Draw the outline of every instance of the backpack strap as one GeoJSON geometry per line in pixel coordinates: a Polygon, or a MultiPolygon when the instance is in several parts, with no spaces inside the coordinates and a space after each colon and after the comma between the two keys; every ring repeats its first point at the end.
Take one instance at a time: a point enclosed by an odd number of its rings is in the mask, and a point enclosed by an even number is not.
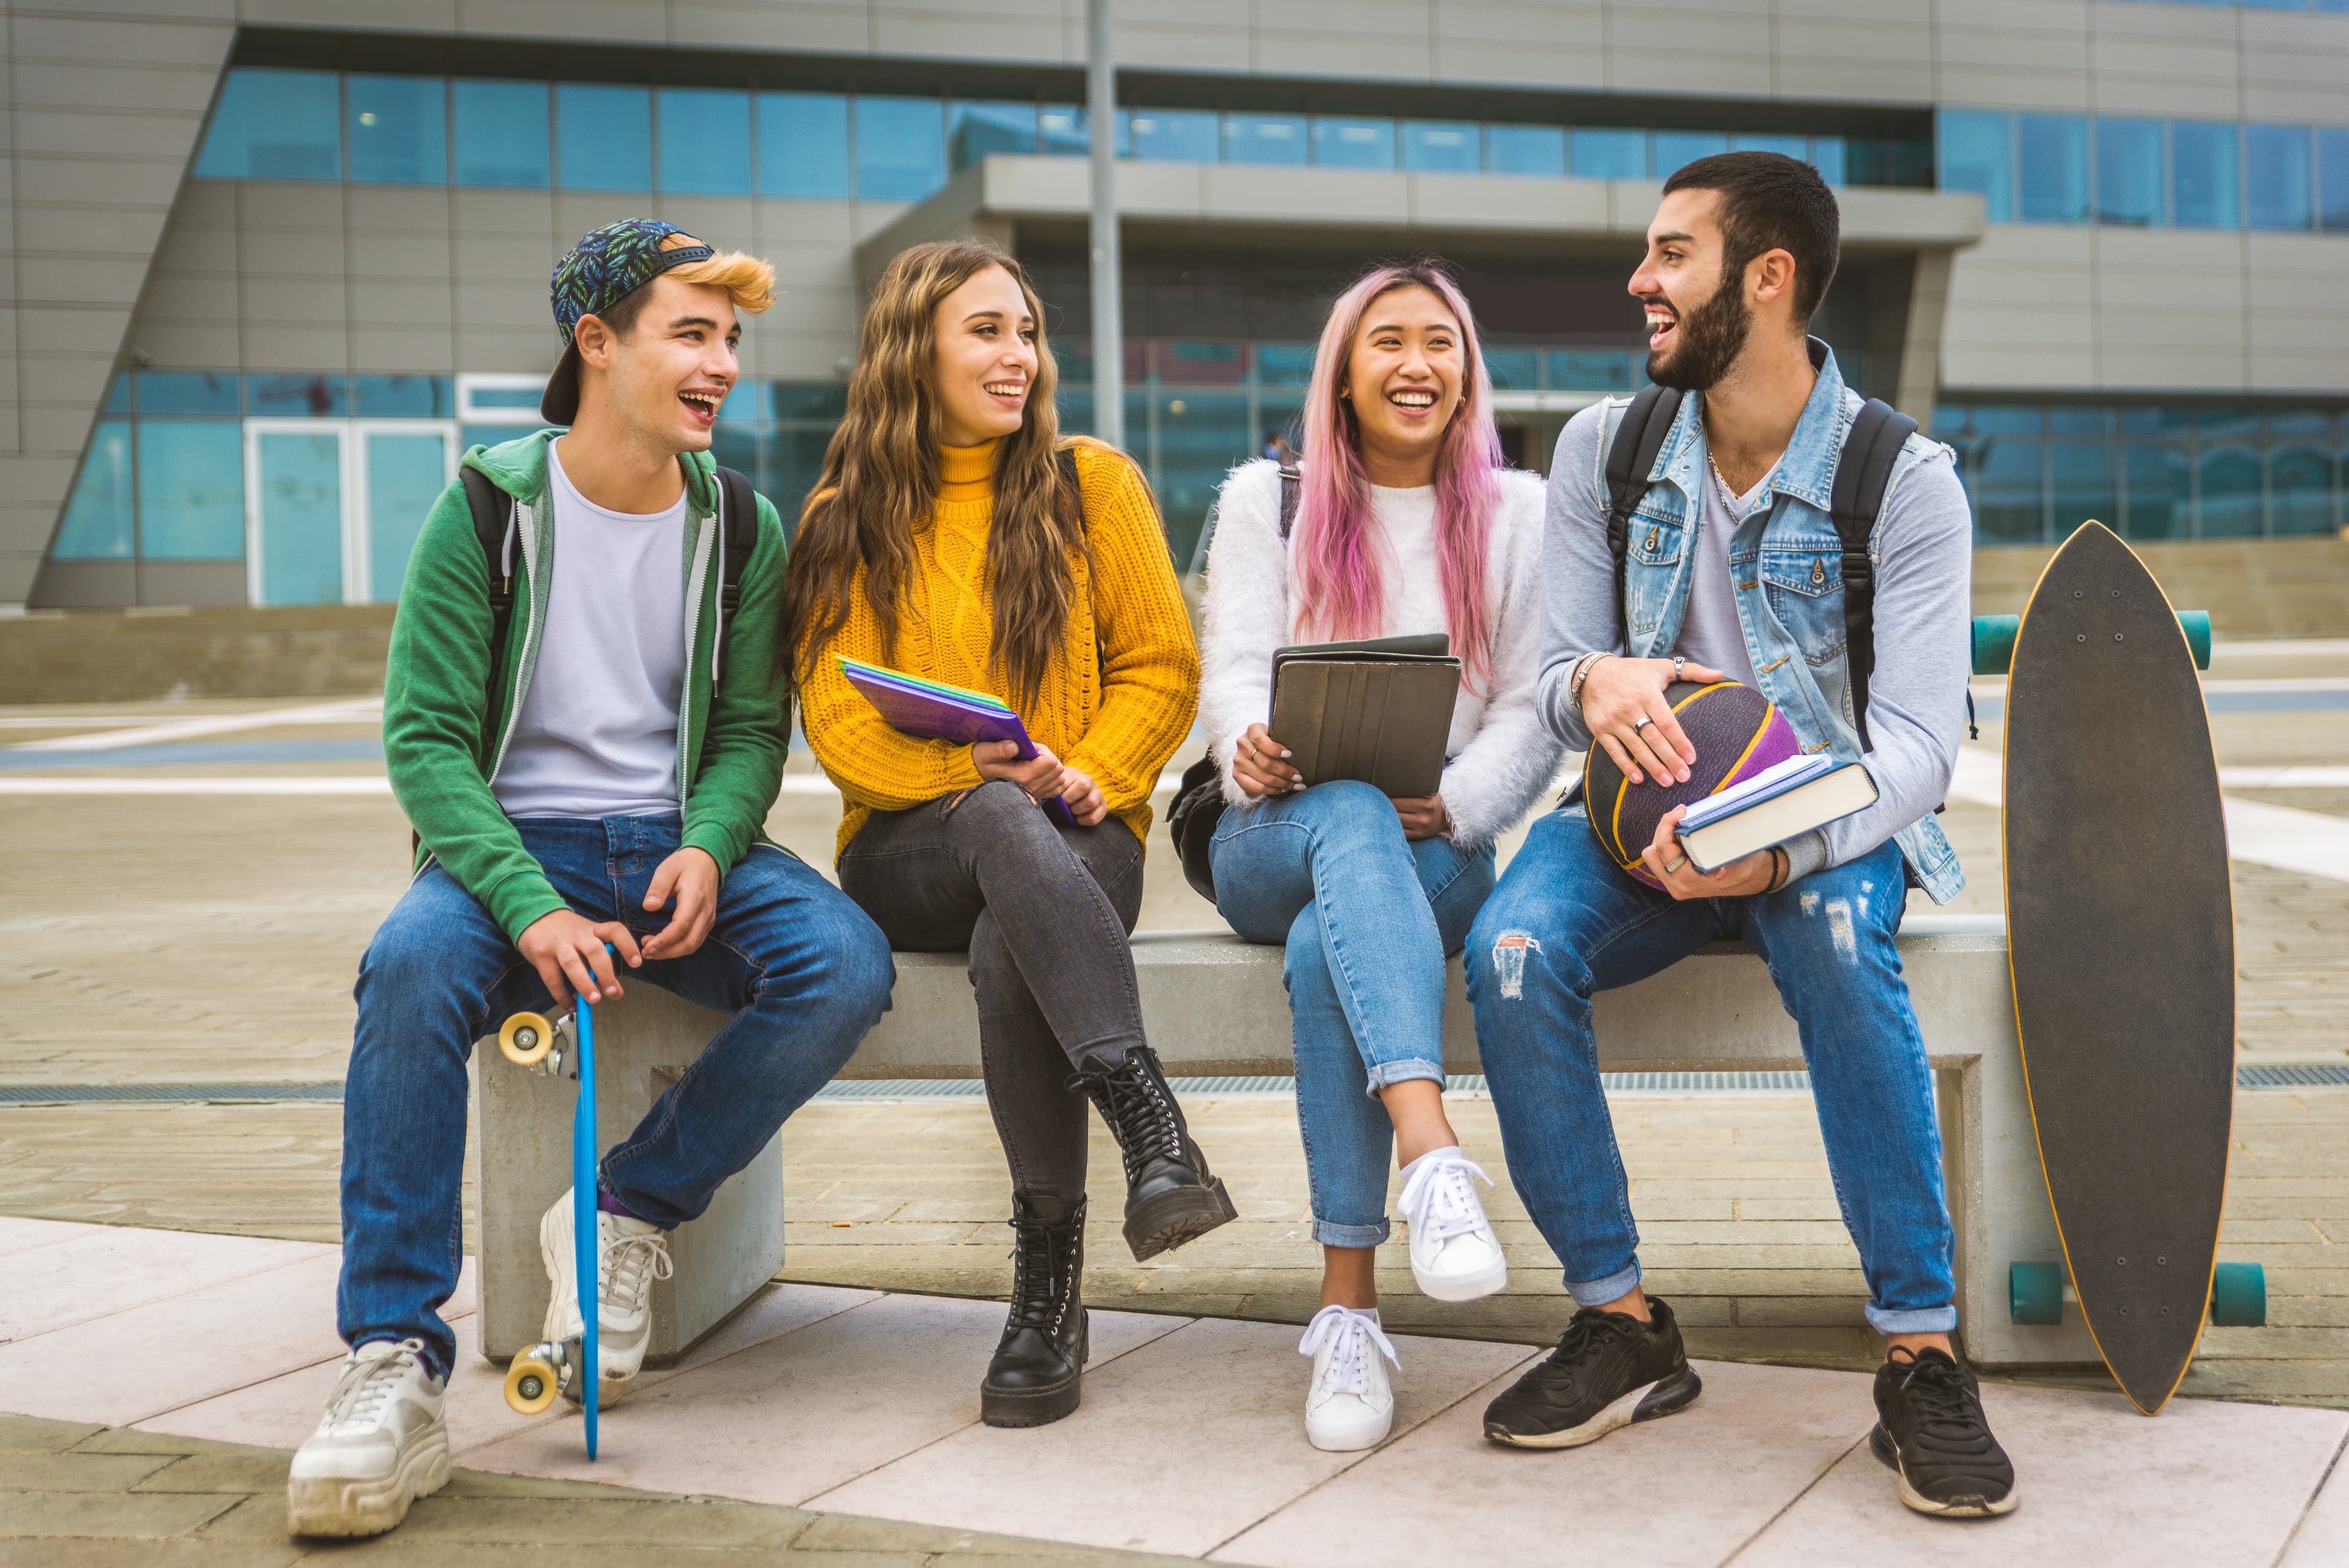
{"type": "Polygon", "coordinates": [[[724,680],[730,628],[740,607],[741,581],[757,542],[759,528],[756,495],[747,476],[736,470],[721,466],[715,471],[719,505],[719,523],[720,547],[719,615],[713,665],[713,685],[724,680]]]}
{"type": "Polygon", "coordinates": [[[1629,629],[1625,580],[1630,518],[1648,490],[1653,467],[1678,414],[1683,395],[1680,390],[1651,383],[1637,393],[1624,411],[1606,455],[1603,472],[1609,499],[1606,530],[1611,557],[1617,615],[1628,651],[1629,629]]]}
{"type": "Polygon", "coordinates": [[[497,693],[514,606],[513,579],[505,548],[515,518],[515,500],[479,470],[467,466],[460,469],[475,533],[484,556],[488,581],[488,601],[492,615],[486,699],[482,715],[485,752],[495,742],[489,735],[494,722],[497,693]]]}
{"type": "Polygon", "coordinates": [[[1869,399],[1856,416],[1840,451],[1831,493],[1831,514],[1840,544],[1847,659],[1854,713],[1862,752],[1870,748],[1866,716],[1868,682],[1873,666],[1873,615],[1874,573],[1869,546],[1893,466],[1908,437],[1918,430],[1917,421],[1878,399],[1869,399]]]}
{"type": "Polygon", "coordinates": [[[1301,501],[1301,470],[1293,463],[1280,466],[1278,470],[1280,494],[1278,515],[1278,535],[1285,545],[1290,536],[1301,501]]]}

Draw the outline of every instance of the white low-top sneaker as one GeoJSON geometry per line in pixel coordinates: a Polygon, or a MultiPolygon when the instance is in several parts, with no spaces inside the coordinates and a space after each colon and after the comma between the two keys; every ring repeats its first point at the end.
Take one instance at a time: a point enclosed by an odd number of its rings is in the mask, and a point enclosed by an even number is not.
{"type": "Polygon", "coordinates": [[[1506,1259],[1483,1208],[1474,1182],[1494,1183],[1454,1146],[1431,1151],[1406,1166],[1399,1206],[1409,1225],[1410,1257],[1415,1282],[1426,1296],[1447,1302],[1464,1302],[1497,1293],[1506,1285],[1506,1259]]]}
{"type": "MultiPolygon", "coordinates": [[[[598,1317],[599,1405],[611,1406],[629,1392],[644,1361],[649,1343],[649,1297],[653,1282],[673,1274],[667,1232],[644,1221],[598,1210],[597,1215],[599,1271],[598,1317]]],[[[583,1334],[584,1323],[578,1308],[572,1193],[569,1189],[541,1218],[541,1255],[551,1282],[550,1298],[543,1325],[543,1338],[557,1342],[583,1334]]],[[[576,1403],[584,1398],[584,1390],[575,1383],[564,1392],[576,1403]]]]}
{"type": "Polygon", "coordinates": [[[419,1339],[370,1342],[351,1350],[319,1424],[292,1459],[287,1489],[288,1530],[298,1536],[362,1536],[387,1532],[400,1522],[414,1500],[440,1490],[450,1477],[450,1453],[444,1412],[444,1391],[424,1366],[419,1339]]]}
{"type": "Polygon", "coordinates": [[[1377,1312],[1332,1305],[1322,1308],[1310,1321],[1299,1344],[1299,1354],[1313,1357],[1313,1373],[1306,1407],[1306,1431],[1312,1447],[1326,1451],[1353,1451],[1371,1449],[1385,1438],[1392,1428],[1395,1400],[1387,1365],[1400,1366],[1394,1348],[1381,1328],[1377,1312]]]}

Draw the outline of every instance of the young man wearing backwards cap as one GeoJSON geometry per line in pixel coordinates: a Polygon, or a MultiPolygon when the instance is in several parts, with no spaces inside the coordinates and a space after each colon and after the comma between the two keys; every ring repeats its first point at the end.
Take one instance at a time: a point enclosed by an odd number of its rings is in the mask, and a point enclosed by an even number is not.
{"type": "MultiPolygon", "coordinates": [[[[393,791],[418,836],[417,875],[362,959],[346,1100],[339,1330],[351,1349],[321,1422],[291,1463],[288,1525],[296,1534],[356,1535],[388,1531],[450,1474],[443,1397],[457,1346],[439,1310],[457,1286],[470,1048],[512,1012],[613,998],[639,978],[733,1016],[599,1167],[600,1399],[612,1404],[631,1387],[647,1348],[651,1282],[670,1271],[667,1237],[761,1150],[785,1118],[835,1074],[886,1006],[894,972],[885,940],[855,904],[761,832],[779,786],[790,724],[778,654],[785,542],[771,504],[730,515],[709,451],[718,410],[738,379],[739,312],[762,312],[773,292],[769,263],[713,249],[669,224],[632,219],[588,234],[554,272],[553,308],[564,349],[541,406],[553,429],[463,455],[509,516],[493,562],[461,483],[445,491],[422,527],[398,601],[386,681],[385,750],[393,791]],[[719,590],[729,539],[752,538],[734,607],[719,590]],[[512,592],[501,648],[492,589],[512,592]]],[[[539,1239],[552,1283],[547,1337],[581,1332],[570,1192],[543,1217],[539,1239]]]]}
{"type": "Polygon", "coordinates": [[[1801,1034],[1837,1195],[1869,1285],[1868,1322],[1888,1339],[1871,1445],[1912,1510],[1959,1518],[2004,1512],[2015,1504],[2013,1469],[1987,1426],[1974,1377],[1953,1355],[1953,1254],[1930,1074],[1894,942],[1909,886],[1946,902],[1964,878],[1934,818],[1958,756],[1969,668],[1970,514],[1946,447],[1891,429],[1888,481],[1872,535],[1874,658],[1855,680],[1844,611],[1848,575],[1831,507],[1844,440],[1862,408],[1825,344],[1806,332],[1837,265],[1839,223],[1835,196],[1812,167],[1777,153],[1737,152],[1697,160],[1669,180],[1630,291],[1646,307],[1651,379],[1684,394],[1645,472],[1624,464],[1626,499],[1638,502],[1619,560],[1609,540],[1607,457],[1628,408],[1619,399],[1576,415],[1560,437],[1550,478],[1546,566],[1548,615],[1538,701],[1546,723],[1575,750],[1601,746],[1629,778],[1687,782],[1698,755],[1663,694],[1675,677],[1756,686],[1785,714],[1804,751],[1865,763],[1880,794],[1875,805],[1707,874],[1692,866],[1667,812],[1641,858],[1661,890],[1630,876],[1600,844],[1579,802],[1539,820],[1477,919],[1466,945],[1467,981],[1513,1182],[1556,1253],[1578,1309],[1557,1349],[1487,1408],[1485,1436],[1516,1447],[1568,1448],[1688,1406],[1700,1390],[1669,1304],[1642,1292],[1630,1194],[1601,1085],[1591,1022],[1593,993],[1656,974],[1713,939],[1744,938],[1762,955],[1801,1034]]]}

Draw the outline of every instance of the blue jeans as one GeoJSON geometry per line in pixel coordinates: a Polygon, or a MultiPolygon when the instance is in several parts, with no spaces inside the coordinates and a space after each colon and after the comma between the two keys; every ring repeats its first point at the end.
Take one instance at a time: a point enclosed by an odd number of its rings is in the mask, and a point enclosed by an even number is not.
{"type": "Polygon", "coordinates": [[[1384,1211],[1393,1127],[1376,1094],[1386,1085],[1418,1078],[1444,1082],[1441,1042],[1448,952],[1455,951],[1495,882],[1492,846],[1463,852],[1441,837],[1409,841],[1389,798],[1366,784],[1340,781],[1226,810],[1215,835],[1212,859],[1219,910],[1240,935],[1251,942],[1286,944],[1284,976],[1292,1011],[1297,1098],[1309,1177],[1315,1240],[1327,1246],[1365,1249],[1385,1241],[1391,1230],[1384,1211]]]}
{"type": "MultiPolygon", "coordinates": [[[[342,1189],[344,1253],[337,1304],[339,1331],[347,1344],[416,1336],[435,1373],[445,1377],[454,1360],[454,1337],[438,1311],[456,1287],[461,1258],[460,1198],[471,1047],[513,1012],[550,1007],[546,987],[481,906],[437,863],[417,877],[376,934],[360,965],[354,1047],[347,1076],[342,1189]]],[[[722,881],[714,929],[695,953],[619,969],[624,987],[646,981],[733,1016],[601,1166],[599,1187],[639,1217],[667,1229],[699,1215],[725,1179],[749,1164],[790,1115],[836,1074],[888,1005],[895,968],[882,933],[854,903],[797,858],[759,845],[722,881]]],[[[673,816],[517,822],[523,844],[572,908],[593,921],[619,920],[642,938],[665,927],[668,914],[642,908],[653,870],[680,846],[680,820],[673,816]]]]}
{"type": "Polygon", "coordinates": [[[1564,1268],[1567,1287],[1580,1305],[1602,1305],[1629,1293],[1640,1278],[1627,1181],[1602,1090],[1591,1018],[1594,993],[1654,975],[1712,940],[1743,938],[1764,961],[1800,1035],[1841,1215],[1858,1249],[1871,1294],[1868,1320],[1881,1334],[1945,1332],[1954,1327],[1952,1229],[1944,1199],[1940,1137],[1929,1066],[1895,942],[1907,895],[1901,854],[1896,843],[1769,895],[1682,902],[1634,880],[1610,862],[1578,805],[1540,818],[1475,922],[1468,941],[1467,985],[1513,1182],[1564,1268]]]}

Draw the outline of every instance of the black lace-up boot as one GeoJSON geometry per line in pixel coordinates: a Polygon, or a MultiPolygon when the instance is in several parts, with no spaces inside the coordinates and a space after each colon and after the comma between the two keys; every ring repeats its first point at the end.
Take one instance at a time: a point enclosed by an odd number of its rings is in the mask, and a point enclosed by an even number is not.
{"type": "Polygon", "coordinates": [[[1069,1087],[1082,1090],[1098,1108],[1120,1145],[1128,1187],[1123,1231],[1136,1262],[1178,1247],[1237,1216],[1221,1181],[1210,1173],[1203,1150],[1188,1136],[1186,1124],[1153,1050],[1134,1045],[1114,1067],[1095,1061],[1069,1079],[1069,1087]]]}
{"type": "Polygon", "coordinates": [[[1009,1316],[982,1383],[982,1420],[994,1427],[1032,1427],[1058,1420],[1079,1407],[1082,1369],[1089,1355],[1087,1313],[1081,1301],[1084,1199],[1049,1191],[1014,1194],[1015,1268],[1009,1316]]]}

